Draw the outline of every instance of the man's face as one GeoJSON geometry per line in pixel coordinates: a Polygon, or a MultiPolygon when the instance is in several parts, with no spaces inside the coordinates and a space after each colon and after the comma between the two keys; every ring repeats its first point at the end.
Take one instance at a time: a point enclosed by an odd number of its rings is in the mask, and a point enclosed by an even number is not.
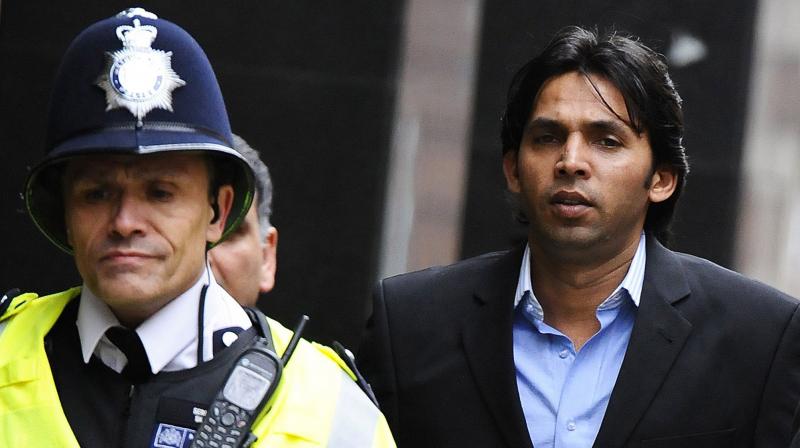
{"type": "Polygon", "coordinates": [[[271,226],[262,242],[260,235],[260,227],[257,214],[256,201],[254,201],[241,225],[221,243],[209,251],[209,259],[216,279],[240,304],[247,306],[255,306],[260,292],[268,292],[273,288],[276,266],[277,230],[271,226]]]}
{"type": "Polygon", "coordinates": [[[504,170],[509,190],[519,194],[523,209],[530,221],[529,238],[532,245],[559,251],[565,254],[572,249],[585,254],[585,250],[618,250],[637,241],[642,228],[649,202],[659,202],[669,198],[675,186],[675,176],[671,170],[658,168],[654,172],[652,153],[647,134],[638,134],[631,128],[623,96],[614,85],[602,77],[591,75],[591,79],[602,97],[594,90],[586,77],[575,71],[548,79],[543,85],[535,101],[518,151],[509,151],[504,158],[504,170]]]}
{"type": "Polygon", "coordinates": [[[219,239],[232,199],[232,188],[227,186],[220,190],[220,217],[215,220],[209,198],[209,174],[205,159],[200,154],[182,153],[162,153],[145,156],[93,155],[75,159],[67,165],[64,180],[65,211],[68,240],[73,248],[78,270],[87,286],[108,304],[124,324],[138,324],[190,287],[199,277],[203,268],[206,242],[219,239]]]}

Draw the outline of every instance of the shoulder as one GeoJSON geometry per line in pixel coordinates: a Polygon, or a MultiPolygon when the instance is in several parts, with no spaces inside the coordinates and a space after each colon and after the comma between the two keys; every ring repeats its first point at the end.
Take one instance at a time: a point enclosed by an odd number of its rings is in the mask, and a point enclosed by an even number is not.
{"type": "MultiPolygon", "coordinates": [[[[312,370],[316,367],[322,369],[321,371],[334,372],[338,375],[340,371],[353,378],[355,377],[344,361],[329,347],[301,338],[295,350],[290,359],[289,364],[303,364],[304,368],[308,368],[312,370]]],[[[282,356],[288,345],[294,333],[279,322],[271,318],[267,318],[272,336],[279,356],[282,356]]]]}
{"type": "Polygon", "coordinates": [[[775,288],[714,263],[704,258],[677,252],[670,252],[672,258],[678,265],[689,292],[688,300],[682,300],[676,304],[687,317],[692,316],[694,322],[721,319],[726,322],[736,322],[738,328],[756,331],[782,331],[797,313],[800,301],[775,288]]]}
{"type": "Polygon", "coordinates": [[[46,296],[39,296],[34,293],[26,293],[13,297],[0,315],[0,358],[5,358],[9,356],[17,356],[27,353],[33,353],[37,350],[46,334],[61,314],[67,303],[80,294],[80,288],[74,288],[69,290],[46,296]],[[14,347],[10,351],[8,347],[14,347]]]}
{"type": "Polygon", "coordinates": [[[488,280],[506,274],[510,271],[518,272],[523,253],[522,247],[508,250],[493,252],[466,259],[446,266],[437,266],[417,271],[386,278],[380,282],[378,287],[382,290],[413,295],[419,292],[428,295],[434,292],[450,290],[454,287],[460,289],[473,289],[488,280]]]}
{"type": "Polygon", "coordinates": [[[684,273],[692,291],[713,296],[722,296],[730,298],[746,297],[750,300],[765,301],[766,304],[781,305],[794,309],[800,304],[798,300],[775,288],[759,281],[748,277],[703,258],[678,252],[674,252],[684,269],[684,273]]]}
{"type": "Polygon", "coordinates": [[[31,292],[14,295],[4,295],[0,300],[0,326],[7,324],[11,319],[20,314],[34,310],[45,313],[51,311],[59,313],[65,304],[80,294],[81,287],[76,287],[70,289],[49,295],[41,296],[35,293],[31,292]]]}
{"type": "MultiPolygon", "coordinates": [[[[265,446],[294,446],[282,437],[316,441],[320,446],[328,444],[335,445],[334,441],[342,442],[342,446],[373,446],[374,441],[386,440],[389,446],[394,446],[385,419],[378,409],[356,384],[354,374],[345,363],[331,348],[305,339],[301,339],[283,372],[274,409],[254,431],[261,434],[265,446]]],[[[269,319],[269,325],[279,354],[284,351],[293,333],[275,320],[269,319]]]]}
{"type": "MultiPolygon", "coordinates": [[[[427,325],[433,329],[445,325],[452,325],[450,318],[470,311],[475,304],[476,297],[490,295],[514,288],[518,279],[524,247],[485,254],[445,266],[440,266],[387,278],[378,283],[373,293],[372,312],[376,315],[385,315],[387,319],[399,322],[415,322],[420,325],[427,325]]],[[[514,295],[512,289],[509,296],[514,295]]]]}
{"type": "Polygon", "coordinates": [[[24,293],[20,294],[19,290],[11,291],[0,297],[0,322],[6,321],[24,310],[29,305],[27,304],[40,297],[35,293],[24,293]]]}

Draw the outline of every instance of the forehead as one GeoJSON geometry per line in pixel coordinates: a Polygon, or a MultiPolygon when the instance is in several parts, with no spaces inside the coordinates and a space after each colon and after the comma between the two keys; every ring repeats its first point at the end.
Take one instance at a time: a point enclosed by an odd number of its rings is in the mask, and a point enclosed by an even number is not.
{"type": "Polygon", "coordinates": [[[105,179],[122,175],[139,179],[180,178],[189,181],[207,182],[209,174],[207,159],[200,153],[190,152],[167,152],[158,154],[136,155],[127,154],[123,155],[97,154],[85,155],[76,157],[67,162],[65,173],[65,178],[67,182],[86,179],[105,179]]]}
{"type": "Polygon", "coordinates": [[[625,100],[621,92],[613,83],[603,76],[592,74],[585,74],[573,71],[552,77],[545,81],[542,85],[534,100],[530,118],[571,119],[603,120],[620,121],[630,128],[630,121],[625,100]]]}

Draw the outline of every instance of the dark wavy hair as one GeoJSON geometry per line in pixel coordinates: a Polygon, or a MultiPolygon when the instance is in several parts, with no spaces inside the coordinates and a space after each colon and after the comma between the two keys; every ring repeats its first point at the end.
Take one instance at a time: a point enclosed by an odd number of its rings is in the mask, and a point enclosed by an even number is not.
{"type": "Polygon", "coordinates": [[[560,30],[541,53],[523,66],[515,75],[509,88],[506,108],[502,118],[502,154],[519,149],[525,126],[531,114],[534,101],[542,85],[550,78],[570,72],[600,76],[611,82],[621,93],[625,101],[631,127],[638,133],[647,132],[653,155],[654,167],[670,166],[677,175],[677,186],[671,197],[664,201],[649,206],[644,225],[644,229],[666,244],[670,237],[669,228],[677,202],[684,186],[689,167],[683,144],[683,124],[682,101],[668,73],[666,64],[662,56],[633,37],[609,31],[601,35],[596,31],[574,26],[560,30]]]}

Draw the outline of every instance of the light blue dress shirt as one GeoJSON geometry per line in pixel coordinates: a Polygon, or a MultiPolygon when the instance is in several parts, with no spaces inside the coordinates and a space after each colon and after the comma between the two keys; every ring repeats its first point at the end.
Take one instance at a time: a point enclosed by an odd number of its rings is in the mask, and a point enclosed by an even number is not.
{"type": "Polygon", "coordinates": [[[577,352],[569,338],[559,331],[545,323],[542,308],[534,295],[530,270],[530,249],[526,246],[516,293],[513,337],[517,384],[529,433],[535,448],[590,448],[598,433],[629,342],[641,294],[646,256],[644,234],[642,234],[637,250],[625,278],[609,297],[598,306],[596,315],[601,327],[577,352]]]}

